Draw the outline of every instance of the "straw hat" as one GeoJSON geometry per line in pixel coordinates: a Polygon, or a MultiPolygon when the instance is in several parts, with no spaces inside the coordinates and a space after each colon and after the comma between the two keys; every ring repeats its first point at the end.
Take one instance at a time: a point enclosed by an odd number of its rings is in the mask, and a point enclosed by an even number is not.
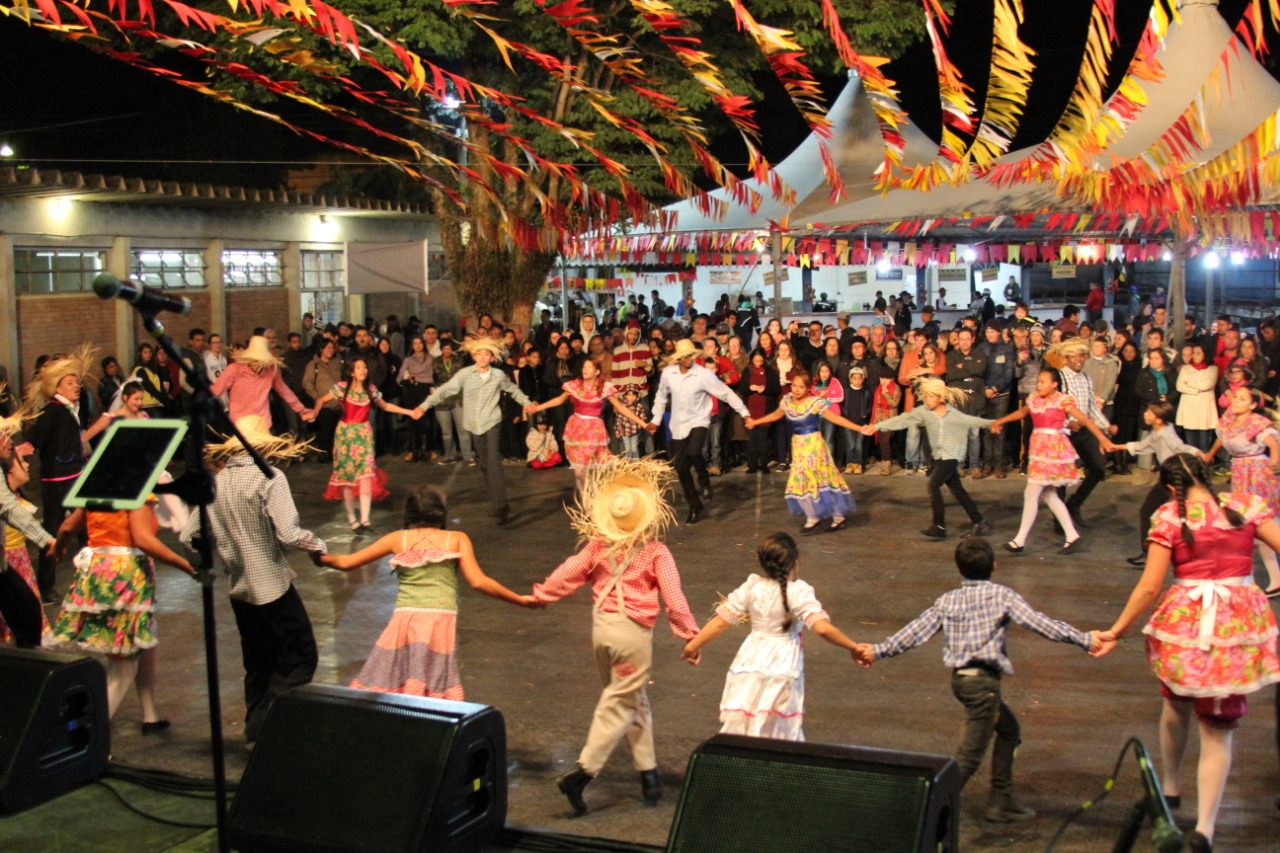
{"type": "Polygon", "coordinates": [[[282,367],[282,361],[271,353],[267,339],[263,336],[254,336],[249,339],[248,345],[233,356],[234,361],[243,364],[257,372],[271,366],[282,367]]]}
{"type": "Polygon", "coordinates": [[[480,350],[489,351],[495,360],[501,360],[505,357],[505,353],[499,340],[493,338],[468,335],[462,346],[463,350],[469,355],[473,355],[480,350]]]}
{"type": "Polygon", "coordinates": [[[88,344],[83,344],[70,354],[47,361],[35,375],[27,390],[27,404],[39,408],[55,396],[57,386],[62,379],[69,375],[75,375],[85,384],[96,384],[97,379],[92,370],[97,361],[98,349],[88,344]]]}
{"type": "Polygon", "coordinates": [[[634,545],[659,537],[674,518],[672,508],[663,495],[673,473],[670,465],[649,458],[643,459],[616,458],[605,465],[594,466],[589,469],[586,483],[576,506],[569,510],[573,528],[586,540],[604,540],[610,552],[629,551],[634,545]]]}
{"type": "Polygon", "coordinates": [[[701,349],[691,340],[687,338],[683,338],[676,342],[674,350],[664,361],[664,366],[674,364],[686,357],[691,356],[696,356],[701,354],[701,349]]]}
{"type": "Polygon", "coordinates": [[[1070,338],[1052,346],[1049,351],[1054,355],[1064,359],[1070,357],[1081,355],[1088,355],[1090,344],[1078,337],[1076,338],[1070,338]]]}
{"type": "MultiPolygon", "coordinates": [[[[311,441],[299,441],[293,434],[273,435],[266,420],[256,415],[248,415],[236,420],[235,425],[247,443],[266,457],[280,459],[295,459],[304,456],[311,448],[311,441]]],[[[225,460],[233,456],[244,454],[246,450],[237,437],[233,435],[224,437],[224,441],[207,445],[206,456],[211,460],[225,460]]]]}
{"type": "Polygon", "coordinates": [[[934,377],[927,377],[914,380],[913,389],[917,400],[922,400],[926,394],[939,396],[945,404],[958,407],[967,401],[967,396],[962,389],[946,385],[943,381],[934,377]]]}

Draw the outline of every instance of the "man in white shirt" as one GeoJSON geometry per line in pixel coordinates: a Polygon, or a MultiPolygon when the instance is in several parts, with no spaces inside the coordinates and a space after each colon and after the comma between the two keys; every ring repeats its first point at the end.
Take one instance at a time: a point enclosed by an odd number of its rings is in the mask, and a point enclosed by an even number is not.
{"type": "Polygon", "coordinates": [[[655,395],[651,421],[647,428],[650,434],[656,433],[670,400],[671,463],[676,470],[689,508],[687,524],[696,524],[700,519],[703,508],[702,498],[711,499],[712,491],[705,459],[702,452],[710,424],[713,397],[721,399],[746,419],[750,414],[738,396],[711,371],[696,362],[701,352],[688,338],[677,342],[675,350],[661,374],[660,385],[655,395]],[[697,466],[701,493],[695,485],[691,468],[697,466]]]}

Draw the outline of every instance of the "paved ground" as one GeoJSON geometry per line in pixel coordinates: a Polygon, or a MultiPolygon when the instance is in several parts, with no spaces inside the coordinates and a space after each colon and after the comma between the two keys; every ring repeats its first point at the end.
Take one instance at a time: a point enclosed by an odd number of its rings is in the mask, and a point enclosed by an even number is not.
{"type": "MultiPolygon", "coordinates": [[[[679,662],[679,644],[661,620],[657,633],[653,700],[660,765],[669,794],[658,808],[644,808],[625,747],[588,789],[589,815],[573,819],[553,779],[571,765],[582,743],[598,690],[590,662],[588,597],[585,592],[544,612],[522,611],[466,590],[459,619],[459,657],[468,700],[494,705],[505,715],[509,740],[511,824],[659,845],[665,844],[688,755],[718,728],[717,704],[725,670],[742,635],[732,632],[710,647],[698,669],[679,662]]],[[[1017,761],[1017,792],[1041,816],[1017,828],[993,827],[978,819],[987,791],[986,768],[963,795],[962,848],[967,851],[1042,850],[1074,805],[1096,796],[1128,736],[1138,736],[1156,752],[1159,694],[1136,641],[1102,661],[1015,628],[1008,646],[1018,674],[1006,681],[1006,699],[1021,718],[1025,740],[1017,761]]],[[[877,640],[900,627],[957,580],[949,543],[925,542],[918,533],[929,517],[923,477],[849,477],[860,507],[850,529],[802,541],[801,574],[813,584],[837,625],[858,639],[877,640]]],[[[808,644],[806,730],[808,740],[947,754],[956,743],[960,718],[941,661],[941,640],[868,671],[855,668],[841,651],[811,636],[808,644]]],[[[561,506],[571,495],[571,472],[506,468],[518,517],[509,529],[495,529],[489,521],[478,470],[387,461],[394,495],[374,511],[379,531],[394,528],[406,486],[429,479],[449,491],[455,526],[472,534],[482,567],[514,588],[527,589],[575,549],[561,506]]],[[[1000,561],[997,578],[1020,591],[1038,608],[1085,629],[1110,625],[1138,575],[1122,559],[1134,551],[1136,510],[1145,488],[1122,477],[1102,484],[1086,507],[1086,548],[1062,559],[1045,512],[1024,554],[1000,561]]],[[[114,724],[113,757],[135,765],[209,774],[207,718],[198,588],[179,574],[160,569],[161,709],[175,727],[164,736],[141,738],[137,703],[127,698],[114,724]]],[[[700,620],[752,570],[755,544],[767,533],[799,526],[784,513],[782,475],[760,476],[734,472],[721,478],[706,521],[669,534],[691,605],[700,620]]],[[[316,570],[297,554],[298,585],[315,624],[321,655],[317,681],[345,683],[356,673],[393,607],[394,580],[384,565],[347,574],[316,570]]],[[[1237,737],[1236,759],[1219,823],[1218,850],[1280,851],[1280,815],[1273,804],[1280,787],[1275,740],[1275,692],[1259,693],[1237,737]]],[[[172,835],[144,843],[140,824],[99,789],[87,789],[0,823],[0,850],[160,850],[175,844],[172,835]]],[[[219,649],[229,776],[237,778],[244,766],[238,637],[223,589],[217,595],[219,649]]],[[[1070,828],[1055,849],[1062,851],[1110,850],[1131,803],[1140,796],[1136,764],[1129,761],[1112,796],[1070,828]]],[[[328,470],[303,464],[288,472],[305,522],[339,551],[354,547],[340,506],[318,500],[328,470]]],[[[1018,522],[1022,480],[973,482],[971,491],[996,527],[993,543],[1010,538],[1018,522]]],[[[1194,814],[1194,771],[1185,774],[1187,814],[1194,814]]],[[[962,516],[954,507],[949,514],[955,530],[962,516]]]]}

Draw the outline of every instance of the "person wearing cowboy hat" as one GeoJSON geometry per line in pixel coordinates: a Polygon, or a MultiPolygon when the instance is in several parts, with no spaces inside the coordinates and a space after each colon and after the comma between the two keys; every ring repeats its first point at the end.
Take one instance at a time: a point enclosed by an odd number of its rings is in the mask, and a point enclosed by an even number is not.
{"type": "Polygon", "coordinates": [[[661,798],[650,706],[646,690],[652,671],[653,629],[663,602],[672,632],[686,643],[700,631],[683,593],[680,576],[672,554],[659,538],[674,516],[664,494],[671,468],[653,459],[620,459],[593,469],[575,508],[569,511],[574,528],[587,543],[532,589],[534,599],[543,604],[559,601],[589,582],[593,593],[592,641],[597,668],[603,687],[584,746],[573,769],[559,778],[557,785],[578,815],[588,811],[582,791],[602,770],[614,748],[625,737],[631,749],[634,766],[639,771],[643,798],[652,806],[661,798]]]}
{"type": "Polygon", "coordinates": [[[416,419],[437,404],[461,396],[463,405],[463,428],[470,434],[493,510],[501,527],[510,521],[510,508],[507,502],[500,443],[501,420],[501,395],[505,393],[523,406],[525,415],[532,415],[537,407],[503,371],[494,369],[490,366],[503,357],[501,343],[496,339],[485,337],[468,337],[463,346],[475,363],[458,371],[451,379],[439,386],[414,410],[416,419]]]}
{"type": "MultiPolygon", "coordinates": [[[[86,464],[83,449],[80,399],[82,380],[91,380],[94,351],[86,345],[71,354],[50,359],[41,366],[28,391],[28,408],[40,411],[17,450],[22,456],[38,453],[43,509],[42,521],[45,529],[56,531],[69,513],[62,503],[86,464]]],[[[59,559],[50,552],[41,551],[37,567],[37,579],[42,602],[58,603],[56,572],[59,559]]]]}
{"type": "Polygon", "coordinates": [[[281,367],[283,363],[272,353],[266,336],[256,335],[251,337],[247,346],[234,354],[233,361],[212,385],[211,392],[214,396],[227,395],[229,417],[234,423],[247,416],[261,417],[270,428],[272,424],[268,392],[274,391],[285,404],[307,422],[314,420],[314,413],[305,407],[286,383],[281,367]]]}
{"type": "Polygon", "coordinates": [[[703,508],[702,497],[711,498],[712,493],[706,461],[702,451],[710,426],[711,398],[716,397],[729,405],[745,419],[751,415],[739,397],[709,370],[697,362],[701,351],[690,339],[680,339],[661,372],[658,391],[655,395],[651,420],[647,428],[650,434],[655,434],[669,403],[671,411],[669,428],[672,439],[670,447],[671,463],[678,475],[689,509],[687,524],[699,522],[703,508]],[[701,498],[691,470],[697,468],[702,494],[701,498]]]}
{"type": "MultiPolygon", "coordinates": [[[[208,460],[221,468],[216,477],[216,499],[209,509],[210,530],[204,534],[213,536],[217,559],[228,577],[230,601],[240,635],[245,674],[245,748],[253,747],[273,699],[285,690],[310,683],[319,659],[312,626],[301,597],[292,582],[296,576],[286,557],[287,547],[313,554],[328,552],[325,542],[303,527],[284,473],[273,467],[270,479],[263,475],[236,436],[206,448],[208,460]]],[[[254,414],[235,421],[243,438],[266,458],[293,459],[305,457],[310,445],[295,440],[291,435],[273,436],[265,419],[254,414]]],[[[178,538],[190,548],[201,533],[200,513],[193,513],[178,538]]]]}

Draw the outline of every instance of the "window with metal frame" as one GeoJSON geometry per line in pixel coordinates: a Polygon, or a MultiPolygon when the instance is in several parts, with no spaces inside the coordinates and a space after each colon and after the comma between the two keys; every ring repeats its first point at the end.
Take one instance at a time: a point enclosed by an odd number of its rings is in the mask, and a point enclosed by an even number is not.
{"type": "Polygon", "coordinates": [[[22,247],[14,247],[14,271],[16,292],[21,295],[35,295],[91,292],[94,277],[106,269],[106,251],[102,249],[76,248],[22,247]]]}
{"type": "Polygon", "coordinates": [[[162,289],[204,288],[207,284],[205,272],[207,266],[202,252],[195,250],[152,248],[140,248],[133,251],[131,275],[134,281],[149,287],[162,289]]]}
{"type": "Polygon", "coordinates": [[[284,282],[282,252],[275,250],[225,250],[222,255],[224,287],[230,288],[283,286],[284,282]]]}

